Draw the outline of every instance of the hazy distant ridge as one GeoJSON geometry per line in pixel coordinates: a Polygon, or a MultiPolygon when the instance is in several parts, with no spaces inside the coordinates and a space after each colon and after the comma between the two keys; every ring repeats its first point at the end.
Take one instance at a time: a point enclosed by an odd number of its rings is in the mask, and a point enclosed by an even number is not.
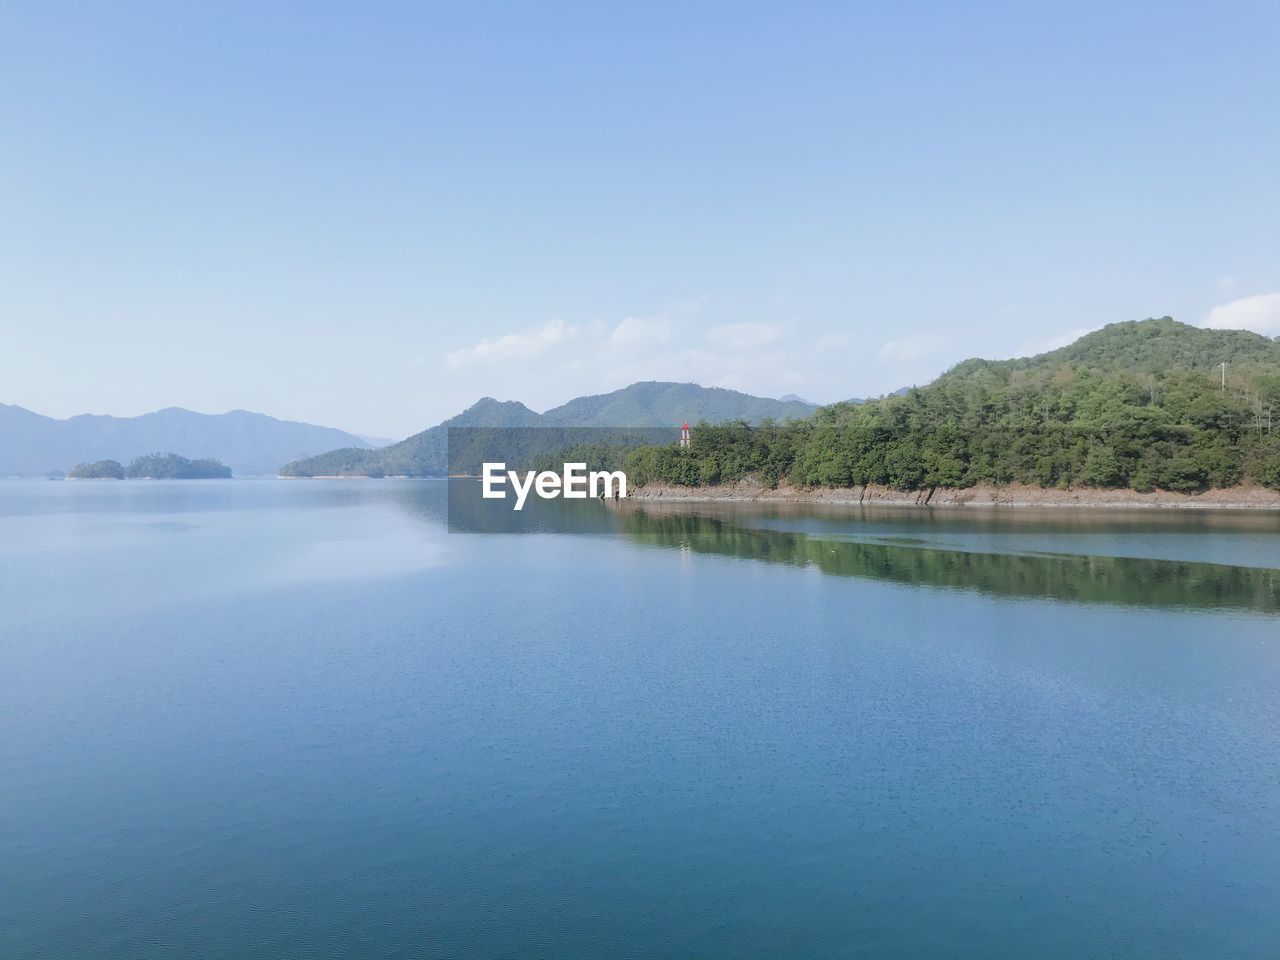
{"type": "Polygon", "coordinates": [[[193,459],[214,458],[229,466],[236,475],[275,475],[280,464],[339,446],[368,448],[366,441],[344,431],[242,411],[214,415],[197,413],[179,408],[169,408],[137,417],[82,415],[63,420],[43,416],[20,407],[0,404],[0,476],[44,476],[63,473],[77,463],[101,460],[127,461],[159,451],[193,459]]]}

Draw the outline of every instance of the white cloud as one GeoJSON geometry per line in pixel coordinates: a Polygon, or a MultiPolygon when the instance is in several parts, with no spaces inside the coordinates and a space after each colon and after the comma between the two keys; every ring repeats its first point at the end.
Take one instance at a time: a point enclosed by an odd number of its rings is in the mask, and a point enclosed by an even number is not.
{"type": "Polygon", "coordinates": [[[1202,325],[1207,328],[1218,329],[1246,329],[1272,338],[1280,334],[1280,293],[1269,293],[1237,299],[1213,308],[1202,325]]]}
{"type": "Polygon", "coordinates": [[[529,359],[543,353],[548,349],[573,337],[578,333],[578,329],[557,318],[537,330],[527,333],[513,333],[494,338],[484,338],[473,346],[453,351],[447,355],[446,362],[451,367],[458,367],[473,363],[529,359]]]}
{"type": "Polygon", "coordinates": [[[888,341],[880,347],[877,355],[882,361],[914,361],[934,355],[940,352],[947,343],[945,338],[932,334],[918,334],[888,341]]]}
{"type": "Polygon", "coordinates": [[[674,325],[669,317],[661,315],[647,317],[631,316],[620,321],[610,334],[610,342],[617,346],[630,348],[669,343],[674,334],[674,325]]]}
{"type": "Polygon", "coordinates": [[[699,298],[669,303],[649,312],[624,315],[620,319],[588,318],[559,320],[528,330],[487,338],[446,355],[450,386],[462,404],[484,394],[522,400],[535,409],[546,409],[574,396],[613,390],[640,380],[688,381],[774,397],[792,392],[819,400],[880,393],[910,383],[926,382],[951,363],[964,341],[945,330],[905,331],[877,348],[848,326],[815,336],[797,333],[807,327],[803,317],[772,314],[755,304],[719,304],[699,298]]]}
{"type": "Polygon", "coordinates": [[[846,347],[850,346],[854,341],[854,335],[849,332],[839,332],[841,333],[827,334],[819,337],[816,342],[817,348],[821,351],[846,347]]]}
{"type": "Polygon", "coordinates": [[[652,348],[676,342],[688,342],[689,332],[699,327],[701,311],[706,299],[699,298],[669,304],[654,314],[641,316],[628,316],[618,323],[609,335],[608,340],[610,346],[630,351],[640,348],[652,348]]]}
{"type": "Polygon", "coordinates": [[[780,339],[783,330],[779,324],[744,322],[719,325],[709,330],[707,336],[708,340],[729,349],[737,350],[748,349],[773,343],[780,339]]]}

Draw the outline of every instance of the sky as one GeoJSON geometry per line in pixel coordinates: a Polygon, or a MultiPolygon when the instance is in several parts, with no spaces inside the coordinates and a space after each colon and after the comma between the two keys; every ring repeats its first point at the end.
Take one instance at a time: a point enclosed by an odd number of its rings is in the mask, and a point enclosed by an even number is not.
{"type": "Polygon", "coordinates": [[[133,415],[172,405],[213,413],[243,408],[393,439],[424,429],[487,395],[543,408],[640,380],[676,380],[828,402],[925,382],[965,357],[1038,353],[1112,322],[1156,316],[1280,335],[1280,5],[1273,3],[671,3],[157,3],[11,0],[0,5],[0,400],[59,417],[87,412],[133,415]]]}

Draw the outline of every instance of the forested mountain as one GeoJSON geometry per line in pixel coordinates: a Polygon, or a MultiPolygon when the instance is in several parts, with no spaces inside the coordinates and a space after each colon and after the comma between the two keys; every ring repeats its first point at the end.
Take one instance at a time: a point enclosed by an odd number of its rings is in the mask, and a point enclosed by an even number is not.
{"type": "Polygon", "coordinates": [[[287,421],[243,410],[212,416],[173,407],[133,418],[85,415],[62,420],[46,417],[18,407],[0,404],[0,476],[44,476],[62,473],[70,464],[101,460],[126,461],[163,449],[189,458],[214,457],[226,464],[238,475],[274,475],[282,462],[339,446],[368,447],[364,440],[340,430],[287,421]]]}
{"type": "Polygon", "coordinates": [[[390,446],[372,450],[346,447],[284,465],[279,472],[281,476],[300,477],[323,476],[443,476],[446,472],[448,430],[452,427],[528,427],[541,425],[542,416],[518,402],[503,402],[485,397],[463,412],[437,425],[390,446]]]}
{"type": "Polygon", "coordinates": [[[581,397],[545,412],[540,426],[638,427],[675,427],[685,420],[703,420],[714,423],[732,420],[743,420],[753,423],[768,419],[804,418],[812,414],[817,406],[800,400],[780,400],[758,397],[722,388],[710,388],[691,383],[641,382],[607,394],[581,397]]]}
{"type": "Polygon", "coordinates": [[[517,402],[502,402],[486,397],[462,413],[394,445],[376,450],[341,448],[282,467],[281,475],[299,477],[322,476],[445,476],[449,428],[454,427],[678,427],[683,420],[760,422],[768,418],[778,419],[809,416],[817,408],[802,402],[767,399],[719,388],[707,388],[687,383],[641,382],[607,394],[579,398],[540,414],[517,402]]]}
{"type": "Polygon", "coordinates": [[[1178,370],[1213,370],[1224,362],[1231,364],[1255,361],[1274,364],[1280,361],[1280,343],[1247,330],[1219,330],[1194,327],[1163,316],[1162,318],[1112,324],[1053,351],[1031,357],[999,361],[972,359],[964,361],[942,376],[949,379],[963,379],[982,369],[998,374],[1005,373],[1057,370],[1064,366],[1110,371],[1123,370],[1159,375],[1178,370]]]}
{"type": "Polygon", "coordinates": [[[628,474],[637,483],[654,481],[696,485],[734,481],[751,475],[771,485],[785,479],[798,486],[855,486],[879,483],[905,490],[1018,482],[1047,487],[1095,486],[1192,491],[1250,480],[1280,487],[1280,343],[1251,332],[1197,329],[1165,318],[1111,325],[1063,348],[1034,357],[1003,361],[967,360],[927,386],[862,404],[835,404],[804,421],[783,425],[698,425],[690,449],[648,447],[631,453],[628,474]]]}

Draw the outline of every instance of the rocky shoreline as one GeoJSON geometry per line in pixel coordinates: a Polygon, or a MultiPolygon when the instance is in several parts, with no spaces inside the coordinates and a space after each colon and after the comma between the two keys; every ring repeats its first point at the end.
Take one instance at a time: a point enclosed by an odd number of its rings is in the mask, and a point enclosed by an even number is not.
{"type": "Polygon", "coordinates": [[[743,481],[697,488],[651,483],[630,492],[630,500],[680,502],[708,502],[729,501],[814,503],[920,507],[1046,507],[1280,510],[1280,491],[1256,485],[1244,485],[1189,494],[1166,491],[1139,492],[1128,489],[1049,489],[1016,484],[1001,486],[982,484],[962,489],[936,488],[907,492],[877,485],[842,488],[797,488],[785,483],[771,489],[754,481],[743,481]]]}

